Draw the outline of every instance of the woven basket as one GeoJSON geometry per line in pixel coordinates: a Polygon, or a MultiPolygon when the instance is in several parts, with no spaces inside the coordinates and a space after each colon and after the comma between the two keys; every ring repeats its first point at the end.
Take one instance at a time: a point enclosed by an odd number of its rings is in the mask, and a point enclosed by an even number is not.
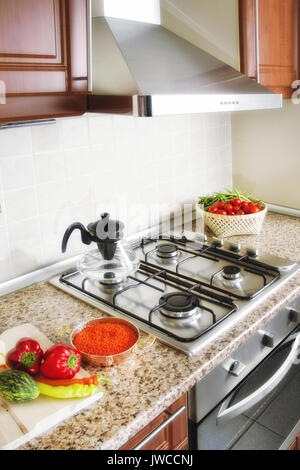
{"type": "Polygon", "coordinates": [[[267,212],[267,206],[261,211],[257,213],[244,215],[232,216],[216,214],[205,211],[197,204],[197,211],[200,217],[204,217],[205,223],[218,237],[226,237],[236,235],[259,234],[261,230],[265,216],[267,212]]]}

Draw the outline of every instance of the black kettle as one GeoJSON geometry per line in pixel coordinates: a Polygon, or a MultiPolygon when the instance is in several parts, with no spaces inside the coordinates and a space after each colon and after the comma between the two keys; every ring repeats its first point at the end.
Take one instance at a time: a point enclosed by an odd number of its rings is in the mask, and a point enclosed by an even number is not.
{"type": "Polygon", "coordinates": [[[118,243],[123,237],[124,224],[117,220],[110,219],[110,214],[106,213],[103,213],[100,220],[88,224],[87,229],[85,228],[83,224],[79,222],[75,222],[68,227],[63,237],[61,250],[62,249],[63,254],[66,250],[68,241],[71,234],[75,229],[79,229],[81,233],[81,239],[84,244],[89,245],[94,241],[97,245],[99,250],[105,260],[113,260],[118,243]]]}

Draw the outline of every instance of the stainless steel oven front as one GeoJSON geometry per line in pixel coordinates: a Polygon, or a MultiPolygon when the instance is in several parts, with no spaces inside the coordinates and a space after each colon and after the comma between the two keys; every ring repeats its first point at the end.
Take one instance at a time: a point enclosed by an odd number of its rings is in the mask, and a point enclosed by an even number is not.
{"type": "Polygon", "coordinates": [[[282,310],[259,331],[252,336],[227,359],[198,383],[189,393],[189,426],[190,448],[201,450],[267,450],[288,448],[300,430],[300,296],[287,307],[282,310]]]}

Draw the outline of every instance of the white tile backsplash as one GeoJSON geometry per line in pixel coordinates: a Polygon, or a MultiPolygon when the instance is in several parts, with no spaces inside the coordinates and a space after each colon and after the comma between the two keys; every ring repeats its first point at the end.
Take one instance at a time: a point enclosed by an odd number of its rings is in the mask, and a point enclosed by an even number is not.
{"type": "Polygon", "coordinates": [[[1,130],[0,145],[0,158],[5,158],[13,156],[18,156],[31,154],[32,150],[32,144],[31,127],[20,127],[22,128],[9,129],[5,129],[1,130]]]}
{"type": "Polygon", "coordinates": [[[6,213],[6,219],[8,224],[21,221],[33,217],[37,215],[37,204],[35,188],[33,187],[23,189],[6,192],[4,192],[4,201],[5,199],[4,209],[6,213]]]}
{"type": "Polygon", "coordinates": [[[89,143],[91,146],[96,145],[108,146],[112,143],[113,139],[113,118],[110,116],[94,116],[89,116],[89,143]]]}
{"type": "Polygon", "coordinates": [[[27,156],[11,156],[7,158],[0,159],[0,169],[2,176],[2,187],[3,191],[9,190],[13,190],[24,187],[33,186],[35,183],[35,176],[34,159],[32,155],[27,156]]]}
{"type": "Polygon", "coordinates": [[[42,153],[34,155],[34,161],[36,173],[36,184],[44,184],[50,182],[61,181],[65,179],[66,174],[65,155],[63,151],[55,151],[57,152],[46,153],[42,153]]]}
{"type": "Polygon", "coordinates": [[[10,249],[8,239],[8,234],[6,228],[0,228],[0,282],[4,281],[9,278],[12,277],[12,269],[10,255],[10,249]]]}
{"type": "Polygon", "coordinates": [[[42,259],[42,244],[40,228],[40,222],[38,218],[34,217],[25,221],[13,223],[8,225],[8,233],[10,249],[10,257],[12,269],[12,277],[16,277],[36,269],[36,267],[41,265],[42,259]]]}
{"type": "Polygon", "coordinates": [[[38,206],[38,210],[40,215],[50,212],[57,211],[62,206],[68,203],[69,198],[68,195],[68,190],[66,180],[62,181],[56,182],[51,182],[36,186],[36,190],[38,206]]]}
{"type": "Polygon", "coordinates": [[[55,124],[50,124],[46,125],[41,125],[31,128],[32,144],[32,148],[33,152],[38,154],[46,152],[47,153],[52,151],[56,151],[61,149],[62,145],[62,136],[61,127],[55,124]]]}
{"type": "Polygon", "coordinates": [[[87,118],[75,118],[73,119],[65,119],[60,121],[62,131],[63,147],[66,149],[72,149],[78,147],[83,147],[89,145],[89,137],[88,122],[87,118]]]}
{"type": "Polygon", "coordinates": [[[91,161],[89,149],[88,147],[80,147],[78,148],[70,149],[64,151],[65,160],[66,176],[69,178],[90,174],[91,170],[91,161]]]}
{"type": "Polygon", "coordinates": [[[3,211],[0,215],[0,282],[4,281],[78,253],[88,249],[81,241],[79,232],[71,236],[67,253],[63,256],[60,251],[63,233],[69,224],[77,220],[85,224],[97,217],[104,211],[112,212],[126,223],[128,233],[133,233],[157,222],[160,213],[167,213],[179,203],[195,201],[200,195],[231,186],[232,182],[231,133],[230,114],[221,113],[148,118],[144,119],[106,115],[94,115],[56,120],[55,124],[0,130],[0,203],[3,211]]]}

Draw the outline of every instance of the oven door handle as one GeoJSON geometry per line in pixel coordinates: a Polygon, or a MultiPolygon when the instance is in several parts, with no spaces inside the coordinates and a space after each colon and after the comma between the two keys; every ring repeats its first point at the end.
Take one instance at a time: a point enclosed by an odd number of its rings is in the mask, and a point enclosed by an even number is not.
{"type": "Polygon", "coordinates": [[[259,402],[264,398],[273,390],[277,387],[289,371],[300,352],[300,333],[296,333],[288,338],[288,342],[295,340],[290,353],[282,365],[270,379],[254,392],[239,402],[229,407],[233,394],[232,394],[223,402],[216,419],[217,425],[229,421],[235,417],[238,416],[259,402]]]}

